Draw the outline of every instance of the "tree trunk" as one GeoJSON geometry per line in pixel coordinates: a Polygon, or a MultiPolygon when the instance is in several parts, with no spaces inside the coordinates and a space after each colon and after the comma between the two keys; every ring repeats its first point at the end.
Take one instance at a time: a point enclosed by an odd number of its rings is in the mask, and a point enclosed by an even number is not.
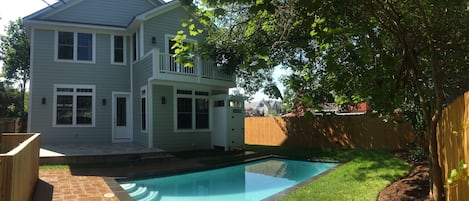
{"type": "Polygon", "coordinates": [[[24,105],[25,101],[25,97],[26,87],[27,80],[25,79],[22,80],[22,85],[20,91],[21,100],[20,105],[20,131],[22,132],[26,132],[27,130],[27,126],[25,122],[26,118],[27,118],[24,105]]]}
{"type": "Polygon", "coordinates": [[[437,132],[436,131],[437,122],[432,122],[431,128],[427,129],[429,130],[429,144],[430,160],[430,164],[431,186],[431,195],[435,201],[442,201],[445,199],[444,190],[444,186],[443,179],[442,170],[440,166],[439,161],[438,144],[436,136],[437,132]]]}

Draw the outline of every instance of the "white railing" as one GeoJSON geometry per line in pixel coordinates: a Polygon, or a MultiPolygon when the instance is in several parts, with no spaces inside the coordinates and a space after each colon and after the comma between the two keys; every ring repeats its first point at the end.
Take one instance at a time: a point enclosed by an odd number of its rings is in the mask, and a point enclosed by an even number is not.
{"type": "Polygon", "coordinates": [[[170,54],[160,53],[160,72],[165,73],[180,74],[187,75],[200,76],[204,78],[223,80],[230,81],[234,81],[235,77],[224,72],[216,66],[214,62],[203,60],[197,57],[194,62],[194,67],[184,67],[183,65],[176,62],[174,57],[170,54]]]}
{"type": "Polygon", "coordinates": [[[202,63],[202,76],[208,78],[215,79],[226,80],[230,81],[234,80],[234,76],[224,72],[224,71],[217,66],[216,66],[215,62],[205,61],[203,62],[202,63]]]}
{"type": "Polygon", "coordinates": [[[193,67],[184,67],[184,65],[176,62],[174,57],[170,54],[160,53],[160,70],[161,72],[170,73],[193,75],[197,76],[198,74],[197,65],[193,67]]]}

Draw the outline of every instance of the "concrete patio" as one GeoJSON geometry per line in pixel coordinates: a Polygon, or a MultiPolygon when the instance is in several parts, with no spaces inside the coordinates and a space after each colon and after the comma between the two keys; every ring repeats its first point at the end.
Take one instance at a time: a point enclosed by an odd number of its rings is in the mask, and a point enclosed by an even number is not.
{"type": "Polygon", "coordinates": [[[114,155],[128,154],[149,153],[154,153],[163,152],[165,151],[157,148],[149,148],[139,145],[131,143],[116,143],[112,144],[69,144],[41,145],[40,153],[40,157],[51,157],[74,156],[91,156],[114,155]]]}

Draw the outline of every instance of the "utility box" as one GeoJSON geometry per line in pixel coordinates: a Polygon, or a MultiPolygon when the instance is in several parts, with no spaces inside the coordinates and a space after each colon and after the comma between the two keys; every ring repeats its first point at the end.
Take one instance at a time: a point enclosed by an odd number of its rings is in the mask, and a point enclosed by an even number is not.
{"type": "Polygon", "coordinates": [[[212,141],[212,147],[221,147],[225,149],[225,151],[237,149],[244,149],[244,97],[240,96],[232,96],[224,94],[212,96],[214,106],[213,117],[212,122],[213,120],[212,141]]]}

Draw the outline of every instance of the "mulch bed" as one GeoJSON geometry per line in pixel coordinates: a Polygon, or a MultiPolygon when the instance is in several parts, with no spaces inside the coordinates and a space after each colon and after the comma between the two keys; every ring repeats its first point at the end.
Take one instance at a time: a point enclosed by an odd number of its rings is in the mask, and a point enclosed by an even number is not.
{"type": "Polygon", "coordinates": [[[434,201],[429,195],[430,184],[429,181],[429,161],[424,161],[422,162],[417,162],[411,163],[412,166],[409,174],[403,178],[393,183],[380,192],[378,199],[380,201],[434,201]]]}

